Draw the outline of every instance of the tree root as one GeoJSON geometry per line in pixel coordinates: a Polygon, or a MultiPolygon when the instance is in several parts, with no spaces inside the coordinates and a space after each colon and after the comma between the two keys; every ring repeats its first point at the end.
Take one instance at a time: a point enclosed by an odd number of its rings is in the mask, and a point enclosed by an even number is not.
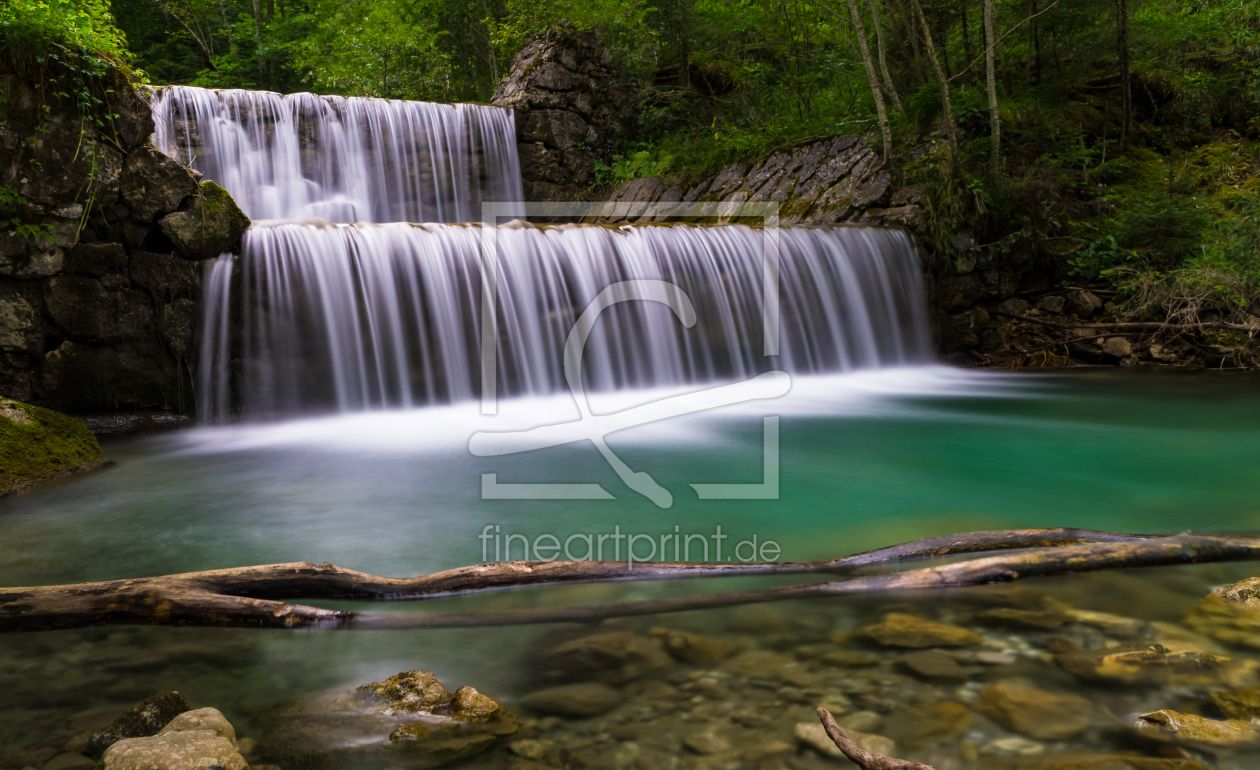
{"type": "Polygon", "coordinates": [[[998,583],[1023,578],[1132,567],[1260,559],[1260,538],[1192,535],[1150,536],[1068,529],[1035,529],[977,532],[931,538],[841,558],[814,562],[726,564],[517,561],[465,567],[414,578],[382,578],[326,564],[290,563],[81,584],[0,589],[0,632],[37,631],[103,625],[181,625],[321,629],[347,628],[364,629],[452,628],[570,622],[589,623],[611,618],[860,593],[894,592],[998,583]],[[944,565],[762,590],[723,593],[601,605],[469,613],[360,613],[287,603],[284,599],[405,600],[546,584],[732,576],[822,573],[852,574],[857,569],[964,554],[1016,550],[944,565]]]}
{"type": "Polygon", "coordinates": [[[844,755],[862,770],[935,770],[930,766],[915,762],[895,758],[882,754],[870,752],[857,745],[837,723],[827,709],[818,706],[817,713],[827,734],[844,755]]]}

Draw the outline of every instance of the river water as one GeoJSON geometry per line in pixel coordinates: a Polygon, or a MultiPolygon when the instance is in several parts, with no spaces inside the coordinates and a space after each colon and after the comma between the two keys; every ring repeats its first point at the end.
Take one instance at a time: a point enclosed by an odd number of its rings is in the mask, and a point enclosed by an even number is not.
{"type": "MultiPolygon", "coordinates": [[[[997,528],[1067,526],[1140,532],[1254,532],[1260,525],[1260,380],[1245,374],[1170,374],[1120,370],[1035,374],[968,371],[935,366],[794,379],[791,392],[767,410],[735,407],[626,430],[608,442],[629,467],[647,472],[674,496],[667,509],[628,489],[588,441],[500,457],[475,457],[466,450],[472,432],[576,418],[570,396],[505,401],[496,417],[479,416],[476,404],[218,427],[102,442],[112,466],[0,502],[0,582],[10,586],[98,580],[297,560],[324,561],[380,575],[409,576],[495,559],[484,533],[569,536],[627,533],[712,536],[721,526],[725,561],[741,540],[774,541],[784,560],[818,559],[944,533],[997,528]],[[780,417],[780,495],[773,500],[698,500],[688,484],[762,482],[765,413],[780,417]],[[482,473],[503,482],[598,483],[616,500],[482,500],[482,473]]],[[[311,632],[149,628],[92,629],[5,637],[0,663],[0,744],[16,756],[49,735],[67,737],[72,716],[104,705],[132,703],[159,689],[178,689],[195,704],[217,706],[249,737],[253,717],[287,696],[376,680],[407,669],[432,669],[449,688],[468,683],[508,704],[547,683],[534,655],[557,630],[543,627],[439,631],[311,632]]],[[[1148,620],[1174,621],[1215,584],[1249,574],[1245,565],[1150,570],[1027,583],[1079,607],[1148,620]]],[[[734,579],[548,588],[426,601],[424,609],[453,611],[593,602],[758,586],[782,581],[734,579]]],[[[797,633],[800,643],[874,619],[892,603],[837,599],[787,605],[779,635],[797,633]]],[[[735,611],[713,611],[616,624],[634,630],[661,623],[731,639],[736,645],[784,647],[770,630],[732,632],[735,611]]],[[[614,411],[649,396],[642,392],[592,395],[594,413],[614,411]]],[[[935,761],[954,767],[957,736],[936,747],[935,761]]],[[[887,600],[928,612],[941,598],[887,600]]],[[[1082,689],[1058,674],[1056,688],[1082,689]]],[[[1103,737],[1090,750],[1118,750],[1103,737]]]]}

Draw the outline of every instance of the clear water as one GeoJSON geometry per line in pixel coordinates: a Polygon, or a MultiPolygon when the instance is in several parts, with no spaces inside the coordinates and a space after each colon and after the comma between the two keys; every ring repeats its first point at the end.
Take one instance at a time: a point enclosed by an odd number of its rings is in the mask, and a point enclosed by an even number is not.
{"type": "MultiPolygon", "coordinates": [[[[686,484],[760,480],[761,420],[748,408],[695,416],[615,434],[609,441],[631,467],[648,471],[675,495],[674,507],[663,510],[626,488],[588,443],[502,457],[473,457],[465,448],[473,430],[575,415],[572,402],[561,398],[507,403],[500,417],[479,418],[475,405],[203,429],[105,443],[113,467],[0,502],[0,580],[6,585],[64,583],[298,560],[324,561],[381,575],[413,575],[480,562],[484,526],[527,535],[622,532],[711,534],[720,523],[730,545],[753,535],[779,542],[784,560],[834,556],[936,534],[987,528],[1069,526],[1148,532],[1253,531],[1260,526],[1260,380],[1251,375],[1170,375],[1125,371],[1019,375],[931,367],[798,379],[781,404],[781,499],[761,501],[697,501],[686,484]],[[616,501],[482,501],[479,476],[490,471],[502,481],[599,482],[616,501]]],[[[196,704],[218,706],[249,736],[251,716],[286,696],[373,680],[416,667],[434,670],[450,688],[467,683],[508,702],[541,685],[529,645],[549,628],[421,632],[314,632],[125,628],[8,636],[0,655],[0,747],[63,728],[68,715],[99,705],[131,702],[159,689],[178,688],[196,704]]],[[[1215,583],[1250,572],[1246,565],[1145,571],[1027,584],[1063,594],[1078,606],[1171,621],[1215,583]]],[[[453,611],[602,601],[755,586],[765,581],[745,580],[577,586],[428,601],[423,609],[453,611]]],[[[793,605],[797,622],[830,627],[882,608],[871,600],[831,600],[793,605]]],[[[705,612],[652,620],[722,634],[729,612],[705,612]]],[[[607,410],[625,393],[595,397],[595,412],[607,410]]],[[[398,604],[359,608],[390,611],[398,604]]]]}

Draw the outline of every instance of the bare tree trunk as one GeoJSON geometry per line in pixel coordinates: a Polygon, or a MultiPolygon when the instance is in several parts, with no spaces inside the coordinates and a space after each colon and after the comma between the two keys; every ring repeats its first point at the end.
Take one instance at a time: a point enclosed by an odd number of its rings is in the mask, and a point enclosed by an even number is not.
{"type": "Polygon", "coordinates": [[[1128,23],[1127,0],[1118,0],[1118,40],[1120,73],[1122,94],[1121,139],[1121,146],[1127,146],[1132,128],[1132,103],[1130,61],[1130,54],[1128,38],[1128,23]]]}
{"type": "Polygon", "coordinates": [[[957,127],[952,108],[949,89],[949,79],[942,67],[936,51],[928,21],[923,12],[920,0],[911,0],[913,8],[920,21],[925,44],[929,58],[937,77],[942,97],[944,127],[948,138],[951,154],[951,168],[956,172],[961,171],[961,163],[957,133],[957,127]]]}
{"type": "MultiPolygon", "coordinates": [[[[247,567],[63,586],[0,588],[0,633],[77,628],[95,625],[189,625],[271,628],[382,628],[398,622],[404,627],[456,627],[549,622],[583,622],[604,617],[638,615],[823,595],[824,589],[836,593],[886,590],[880,580],[897,581],[898,586],[913,587],[912,575],[926,575],[924,587],[949,584],[937,570],[882,574],[868,578],[760,591],[685,597],[617,605],[560,608],[556,610],[386,617],[286,603],[283,599],[413,600],[518,587],[568,583],[808,573],[850,574],[861,568],[942,558],[952,555],[1048,547],[1056,555],[1065,546],[1143,546],[1132,566],[1144,564],[1140,559],[1164,559],[1157,563],[1254,558],[1253,549],[1260,549],[1255,538],[1198,538],[1188,552],[1184,536],[1160,537],[1069,529],[1044,529],[977,532],[937,537],[831,560],[788,563],[662,563],[517,561],[475,565],[414,578],[379,577],[324,564],[306,562],[247,567]]],[[[995,567],[990,558],[939,568],[956,572],[979,562],[990,566],[957,579],[984,582],[1013,579],[1004,565],[995,567]]],[[[1107,568],[1122,557],[1081,557],[1078,553],[1070,571],[1107,568]]],[[[1042,571],[1067,563],[1033,552],[1042,571]]]]}
{"type": "Polygon", "coordinates": [[[871,7],[876,34],[879,64],[885,86],[892,101],[897,111],[904,112],[903,107],[888,68],[886,60],[886,50],[884,32],[879,12],[879,0],[870,0],[871,7]]]}
{"type": "Polygon", "coordinates": [[[879,80],[869,48],[863,23],[861,17],[857,0],[848,0],[852,24],[859,44],[867,76],[874,99],[882,137],[885,163],[890,159],[892,151],[892,143],[891,130],[879,80]]]}
{"type": "Polygon", "coordinates": [[[986,64],[986,78],[989,106],[991,135],[989,164],[991,173],[998,173],[1000,162],[1000,117],[996,83],[995,50],[997,46],[995,27],[995,0],[984,0],[983,16],[986,50],[985,54],[986,64]]]}

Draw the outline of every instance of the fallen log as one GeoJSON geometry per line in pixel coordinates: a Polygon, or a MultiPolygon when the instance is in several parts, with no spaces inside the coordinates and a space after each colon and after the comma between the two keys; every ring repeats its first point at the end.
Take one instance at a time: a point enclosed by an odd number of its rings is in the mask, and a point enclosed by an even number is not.
{"type": "Polygon", "coordinates": [[[60,586],[0,588],[0,632],[21,632],[105,625],[182,625],[320,629],[446,628],[567,622],[588,623],[613,617],[656,614],[764,602],[850,594],[930,589],[1004,582],[1021,578],[1130,567],[1254,559],[1260,556],[1260,538],[1192,535],[1154,536],[1064,529],[977,532],[933,538],[840,558],[815,562],[735,564],[697,564],[582,562],[509,562],[466,567],[414,578],[381,578],[328,564],[300,562],[60,586]],[[852,572],[857,569],[974,553],[1016,551],[938,566],[763,590],[700,595],[615,604],[474,613],[360,613],[288,603],[285,599],[399,600],[427,598],[545,584],[729,576],[852,572]]]}

